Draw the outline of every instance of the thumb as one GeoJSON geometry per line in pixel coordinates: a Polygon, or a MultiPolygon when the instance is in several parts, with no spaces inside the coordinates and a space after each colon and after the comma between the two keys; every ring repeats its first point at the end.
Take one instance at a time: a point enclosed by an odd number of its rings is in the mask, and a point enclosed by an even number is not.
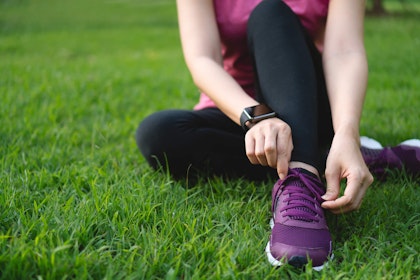
{"type": "Polygon", "coordinates": [[[337,199],[339,194],[340,188],[340,183],[341,179],[339,169],[335,169],[331,170],[326,170],[325,176],[327,185],[326,192],[322,197],[325,200],[333,200],[337,199]]]}

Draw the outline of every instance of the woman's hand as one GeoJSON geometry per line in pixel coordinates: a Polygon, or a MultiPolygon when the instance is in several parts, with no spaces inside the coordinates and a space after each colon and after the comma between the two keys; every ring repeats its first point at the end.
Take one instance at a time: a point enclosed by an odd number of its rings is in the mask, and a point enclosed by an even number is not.
{"type": "Polygon", "coordinates": [[[327,182],[327,192],[323,197],[326,201],[322,203],[322,207],[330,210],[334,213],[344,213],[359,209],[368,187],[372,182],[373,178],[365,164],[360,151],[359,126],[366,90],[368,70],[366,52],[364,45],[364,25],[365,1],[330,0],[324,43],[323,63],[335,134],[328,158],[325,174],[327,182]],[[347,179],[346,186],[343,196],[339,197],[340,189],[340,180],[347,179]]]}
{"type": "Polygon", "coordinates": [[[344,213],[359,209],[362,203],[363,198],[369,186],[373,182],[373,178],[368,169],[360,152],[359,137],[353,137],[345,132],[343,133],[337,132],[334,138],[327,161],[326,171],[325,173],[327,184],[327,190],[323,198],[326,202],[322,203],[322,207],[336,214],[344,213]],[[347,178],[346,187],[343,196],[339,197],[340,187],[340,182],[342,178],[347,178]]]}
{"type": "Polygon", "coordinates": [[[283,179],[287,176],[289,163],[293,146],[291,130],[290,126],[288,124],[277,118],[271,118],[259,122],[252,127],[246,134],[245,139],[246,154],[252,164],[260,164],[264,166],[269,166],[276,169],[281,179],[283,179]]]}

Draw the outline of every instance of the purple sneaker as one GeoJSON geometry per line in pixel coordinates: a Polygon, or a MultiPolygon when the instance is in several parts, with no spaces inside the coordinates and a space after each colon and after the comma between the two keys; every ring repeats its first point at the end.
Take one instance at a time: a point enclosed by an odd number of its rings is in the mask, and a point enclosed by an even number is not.
{"type": "Polygon", "coordinates": [[[373,174],[380,179],[385,179],[387,170],[395,170],[404,169],[409,174],[415,177],[420,177],[420,140],[414,139],[405,141],[395,147],[375,148],[367,147],[362,144],[361,151],[366,164],[373,174]]]}
{"type": "Polygon", "coordinates": [[[272,228],[271,236],[266,248],[267,257],[270,263],[275,266],[279,266],[286,262],[291,265],[297,267],[302,267],[311,259],[314,270],[321,270],[328,259],[332,257],[332,241],[323,210],[320,205],[323,201],[321,197],[325,192],[324,187],[320,180],[314,175],[302,169],[290,169],[287,177],[283,180],[279,180],[274,186],[272,192],[272,206],[273,218],[270,224],[272,228]]]}

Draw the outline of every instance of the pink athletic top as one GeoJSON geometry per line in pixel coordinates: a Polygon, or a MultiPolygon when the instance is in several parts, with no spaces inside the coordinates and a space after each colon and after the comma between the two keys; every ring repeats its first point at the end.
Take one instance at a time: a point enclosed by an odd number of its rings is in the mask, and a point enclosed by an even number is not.
{"type": "MultiPolygon", "coordinates": [[[[262,0],[214,0],[214,7],[220,36],[224,68],[239,84],[250,96],[255,97],[253,66],[252,60],[247,47],[246,27],[249,16],[251,12],[262,0]]],[[[318,49],[322,52],[322,45],[317,42],[322,42],[323,36],[323,32],[327,16],[329,0],[283,0],[299,17],[302,23],[317,44],[318,49]]],[[[210,107],[217,107],[214,103],[205,93],[201,93],[199,103],[193,108],[197,110],[210,107]]]]}

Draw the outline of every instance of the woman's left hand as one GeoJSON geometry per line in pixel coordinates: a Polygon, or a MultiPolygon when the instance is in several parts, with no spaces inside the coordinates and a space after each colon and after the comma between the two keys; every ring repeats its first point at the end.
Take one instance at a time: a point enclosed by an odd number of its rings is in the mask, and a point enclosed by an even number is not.
{"type": "Polygon", "coordinates": [[[271,118],[259,122],[252,127],[246,134],[245,139],[246,154],[252,164],[260,164],[264,166],[269,166],[276,169],[281,179],[283,179],[287,176],[291,154],[293,149],[292,135],[290,126],[286,123],[278,118],[271,118]]]}
{"type": "Polygon", "coordinates": [[[368,187],[373,182],[373,178],[366,165],[361,154],[359,143],[359,138],[353,137],[345,133],[336,133],[329,154],[325,173],[327,184],[327,190],[323,198],[326,202],[322,203],[322,207],[336,214],[345,213],[359,209],[368,187]],[[346,187],[343,196],[339,197],[340,187],[340,182],[342,178],[347,178],[346,187]]]}

